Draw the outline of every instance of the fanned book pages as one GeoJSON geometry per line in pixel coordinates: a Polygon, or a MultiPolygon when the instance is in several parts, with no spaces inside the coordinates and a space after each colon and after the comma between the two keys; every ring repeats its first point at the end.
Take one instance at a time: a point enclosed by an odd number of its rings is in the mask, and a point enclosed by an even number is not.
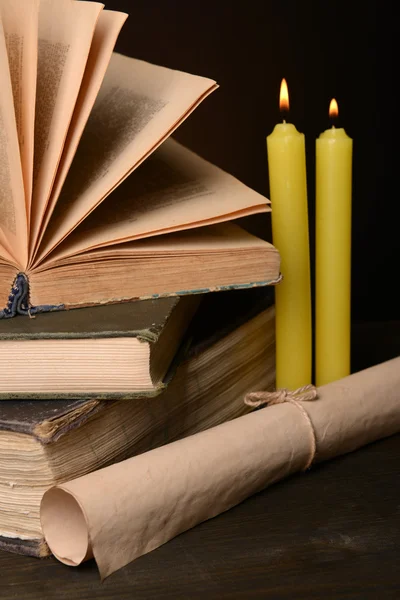
{"type": "Polygon", "coordinates": [[[279,254],[272,245],[252,235],[230,220],[270,210],[268,200],[170,138],[175,129],[218,86],[213,80],[143,62],[114,52],[116,40],[127,14],[105,10],[101,3],[70,0],[0,0],[0,317],[152,297],[273,283],[279,280],[279,254]]]}

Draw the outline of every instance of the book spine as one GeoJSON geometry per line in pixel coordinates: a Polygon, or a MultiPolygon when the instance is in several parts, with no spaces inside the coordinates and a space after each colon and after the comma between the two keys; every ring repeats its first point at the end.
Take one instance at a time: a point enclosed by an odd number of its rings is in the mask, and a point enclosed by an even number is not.
{"type": "Polygon", "coordinates": [[[29,295],[29,280],[25,273],[19,272],[15,278],[11,288],[6,307],[2,310],[0,310],[0,319],[11,318],[17,315],[26,315],[31,317],[38,313],[47,312],[64,309],[64,305],[46,305],[35,307],[30,304],[29,295]]]}

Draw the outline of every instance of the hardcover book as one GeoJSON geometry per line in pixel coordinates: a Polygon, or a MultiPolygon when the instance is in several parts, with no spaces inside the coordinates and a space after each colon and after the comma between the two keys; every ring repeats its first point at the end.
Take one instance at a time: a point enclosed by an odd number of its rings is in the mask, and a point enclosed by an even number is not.
{"type": "Polygon", "coordinates": [[[176,354],[199,303],[201,296],[190,296],[162,298],[92,307],[63,312],[50,312],[42,314],[40,319],[18,318],[0,321],[0,362],[3,367],[0,371],[0,402],[5,398],[48,398],[79,397],[100,399],[131,398],[157,395],[165,386],[175,362],[176,354]]]}
{"type": "Polygon", "coordinates": [[[206,97],[218,87],[214,80],[150,64],[114,52],[116,40],[127,14],[105,10],[103,4],[73,0],[0,0],[0,318],[143,298],[274,283],[279,280],[279,254],[273,246],[230,222],[238,217],[270,211],[267,199],[171,139],[171,134],[206,97]]]}
{"type": "Polygon", "coordinates": [[[252,390],[272,389],[275,382],[275,344],[273,295],[257,293],[271,288],[255,289],[206,295],[189,329],[192,344],[166,389],[156,397],[139,399],[102,401],[96,399],[36,401],[6,400],[0,402],[0,548],[20,553],[44,556],[49,552],[44,542],[39,519],[39,506],[44,491],[55,483],[64,482],[112,463],[197,432],[244,414],[250,408],[244,404],[244,395],[252,390]],[[234,294],[236,309],[232,308],[234,294]]]}

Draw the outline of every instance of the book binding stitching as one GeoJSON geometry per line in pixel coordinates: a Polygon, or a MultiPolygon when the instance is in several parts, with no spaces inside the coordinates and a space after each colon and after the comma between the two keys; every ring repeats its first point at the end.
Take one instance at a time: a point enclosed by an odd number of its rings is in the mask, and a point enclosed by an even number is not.
{"type": "Polygon", "coordinates": [[[30,304],[29,291],[29,280],[25,273],[18,273],[13,282],[6,306],[3,310],[0,310],[0,319],[11,318],[17,315],[27,315],[32,317],[39,313],[65,309],[63,305],[44,305],[36,307],[30,304]]]}

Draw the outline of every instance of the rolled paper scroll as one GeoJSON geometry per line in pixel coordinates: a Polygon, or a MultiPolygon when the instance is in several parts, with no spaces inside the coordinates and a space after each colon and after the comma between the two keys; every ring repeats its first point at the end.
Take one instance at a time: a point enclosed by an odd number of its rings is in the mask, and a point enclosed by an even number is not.
{"type": "Polygon", "coordinates": [[[41,507],[41,520],[45,538],[54,555],[62,562],[75,566],[94,555],[102,579],[141,555],[151,551],[188,529],[227,510],[276,481],[303,469],[309,462],[313,435],[316,443],[314,461],[324,461],[400,431],[400,357],[318,388],[318,399],[307,401],[297,400],[308,413],[308,420],[293,402],[282,402],[254,412],[200,433],[113,465],[50,489],[44,495],[41,507]]]}

